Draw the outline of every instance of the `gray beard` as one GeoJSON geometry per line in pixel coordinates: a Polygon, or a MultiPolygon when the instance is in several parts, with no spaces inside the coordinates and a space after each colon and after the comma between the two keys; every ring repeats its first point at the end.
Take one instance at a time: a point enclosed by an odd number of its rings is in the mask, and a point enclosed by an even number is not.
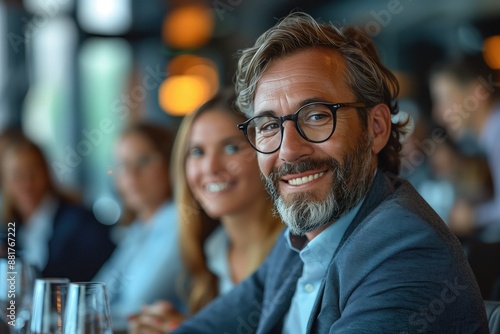
{"type": "Polygon", "coordinates": [[[285,163],[278,169],[274,169],[268,177],[264,177],[266,188],[274,201],[276,210],[289,228],[291,233],[295,235],[304,235],[329,223],[337,220],[352,209],[366,194],[373,179],[374,171],[372,165],[372,154],[371,147],[372,139],[366,134],[354,150],[346,154],[345,161],[343,165],[333,158],[318,160],[306,160],[293,164],[285,163]],[[279,194],[278,182],[284,175],[300,173],[311,169],[322,169],[331,171],[333,178],[329,193],[325,199],[316,199],[311,191],[289,196],[286,200],[279,194]]]}

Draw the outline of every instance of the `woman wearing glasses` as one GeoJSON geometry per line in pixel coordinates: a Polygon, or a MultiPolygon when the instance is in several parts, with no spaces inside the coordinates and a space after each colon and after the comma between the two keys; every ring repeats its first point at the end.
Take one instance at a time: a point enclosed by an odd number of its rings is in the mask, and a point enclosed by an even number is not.
{"type": "Polygon", "coordinates": [[[106,283],[109,296],[114,331],[127,330],[127,316],[138,311],[142,305],[163,299],[169,301],[178,308],[183,309],[181,284],[183,278],[178,243],[178,225],[177,210],[172,198],[172,190],[170,184],[169,164],[173,138],[170,132],[163,128],[155,125],[140,123],[131,126],[123,132],[116,147],[117,167],[114,171],[118,190],[125,204],[124,212],[121,223],[128,226],[124,237],[119,243],[118,248],[93,280],[106,283]]]}
{"type": "MultiPolygon", "coordinates": [[[[174,167],[176,198],[179,208],[182,253],[184,262],[192,278],[188,300],[190,314],[194,314],[218,295],[227,292],[254,271],[268,254],[284,226],[278,218],[273,215],[273,205],[260,177],[255,153],[238,129],[237,124],[247,120],[244,115],[234,110],[232,106],[233,95],[223,92],[206,103],[193,113],[185,118],[180,128],[174,150],[174,167]]],[[[162,334],[171,329],[184,319],[183,315],[167,303],[160,303],[144,308],[143,312],[131,321],[131,333],[155,330],[162,334]]]]}

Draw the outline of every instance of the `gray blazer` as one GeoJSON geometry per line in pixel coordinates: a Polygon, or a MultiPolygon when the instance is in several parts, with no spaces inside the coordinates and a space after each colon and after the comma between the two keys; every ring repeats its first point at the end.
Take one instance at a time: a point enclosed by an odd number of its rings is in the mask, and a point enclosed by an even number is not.
{"type": "MultiPolygon", "coordinates": [[[[439,217],[417,193],[407,181],[385,174],[379,170],[362,206],[345,233],[337,250],[332,258],[315,303],[308,325],[307,333],[489,333],[484,306],[476,281],[464,255],[460,244],[439,217]]],[[[183,324],[173,333],[180,334],[208,333],[212,334],[261,333],[281,333],[283,322],[302,271],[302,263],[297,253],[289,249],[283,237],[279,237],[274,249],[259,269],[251,276],[228,293],[217,299],[183,324]]]]}

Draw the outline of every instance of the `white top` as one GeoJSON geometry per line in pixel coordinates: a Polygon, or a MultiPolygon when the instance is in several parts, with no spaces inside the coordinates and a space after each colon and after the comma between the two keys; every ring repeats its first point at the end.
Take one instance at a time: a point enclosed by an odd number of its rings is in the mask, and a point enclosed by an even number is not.
{"type": "Polygon", "coordinates": [[[213,274],[217,276],[218,280],[219,294],[221,295],[230,291],[235,285],[231,278],[230,269],[228,258],[229,248],[229,238],[223,226],[219,226],[210,234],[205,243],[204,248],[207,261],[207,267],[213,274]]]}
{"type": "Polygon", "coordinates": [[[158,300],[167,300],[173,303],[178,310],[185,311],[184,296],[184,274],[181,263],[178,239],[177,210],[173,202],[169,202],[160,207],[146,223],[135,221],[129,228],[124,237],[110,258],[101,269],[92,281],[106,282],[114,330],[123,330],[127,328],[127,317],[140,311],[143,305],[153,303],[158,300]]]}

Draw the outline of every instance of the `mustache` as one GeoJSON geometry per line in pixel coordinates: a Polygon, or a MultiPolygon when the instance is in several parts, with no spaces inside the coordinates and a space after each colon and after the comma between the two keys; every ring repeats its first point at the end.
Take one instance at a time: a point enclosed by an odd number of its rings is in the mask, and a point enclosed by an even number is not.
{"type": "Polygon", "coordinates": [[[340,167],[340,163],[335,158],[330,157],[325,159],[309,159],[300,161],[296,163],[284,163],[277,168],[272,168],[271,172],[267,178],[274,181],[279,179],[289,174],[298,174],[309,170],[318,169],[336,170],[340,167]]]}

